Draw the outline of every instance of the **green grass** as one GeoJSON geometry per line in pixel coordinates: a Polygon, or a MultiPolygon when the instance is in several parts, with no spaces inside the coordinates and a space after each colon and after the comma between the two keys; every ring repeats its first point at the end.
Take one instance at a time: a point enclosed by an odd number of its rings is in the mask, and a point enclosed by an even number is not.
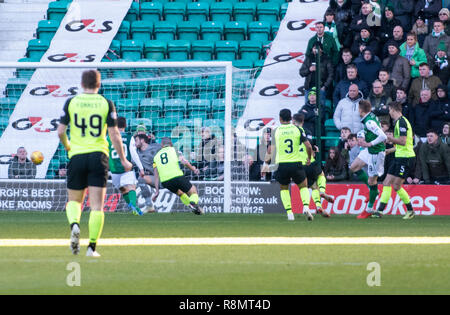
{"type": "MultiPolygon", "coordinates": [[[[68,247],[0,247],[0,294],[351,294],[450,294],[450,245],[324,245],[308,246],[304,245],[252,246],[102,246],[99,241],[100,260],[84,257],[85,247],[80,256],[72,256],[68,247]],[[70,262],[78,262],[81,267],[81,287],[69,287],[65,281],[70,272],[65,269],[70,262]],[[371,262],[378,262],[381,268],[381,287],[369,287],[366,282],[369,272],[366,265],[371,262]]],[[[295,222],[288,222],[284,214],[246,215],[211,214],[200,217],[187,213],[147,215],[140,217],[124,214],[107,213],[102,238],[125,237],[175,237],[278,236],[319,237],[357,236],[450,236],[450,217],[418,217],[410,221],[404,221],[398,216],[387,216],[380,220],[358,220],[350,216],[335,216],[330,219],[316,218],[314,222],[306,222],[301,216],[295,222]]],[[[0,239],[23,238],[69,238],[69,228],[64,213],[0,212],[0,239]]],[[[83,214],[81,226],[83,239],[87,237],[88,214],[83,214]]]]}

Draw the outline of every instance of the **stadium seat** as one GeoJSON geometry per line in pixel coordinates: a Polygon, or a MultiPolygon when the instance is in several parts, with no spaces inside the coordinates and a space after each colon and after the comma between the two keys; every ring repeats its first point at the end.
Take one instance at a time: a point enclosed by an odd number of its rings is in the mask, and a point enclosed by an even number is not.
{"type": "Polygon", "coordinates": [[[100,93],[104,95],[106,98],[110,99],[115,102],[123,98],[125,89],[124,83],[122,82],[118,82],[114,79],[104,79],[106,80],[102,80],[102,84],[101,86],[100,93]]]}
{"type": "Polygon", "coordinates": [[[134,40],[140,40],[145,42],[149,40],[151,40],[153,31],[153,23],[149,21],[135,21],[131,23],[131,38],[134,40]]]}
{"type": "Polygon", "coordinates": [[[173,60],[181,61],[185,61],[189,59],[190,55],[191,46],[190,41],[186,40],[176,40],[168,42],[167,51],[169,58],[173,60]]]}
{"type": "Polygon", "coordinates": [[[118,117],[122,117],[126,118],[127,121],[138,118],[137,117],[138,112],[128,111],[129,110],[122,111],[119,109],[117,109],[117,113],[118,117]]]}
{"type": "Polygon", "coordinates": [[[242,41],[246,39],[247,31],[247,23],[245,22],[236,21],[226,22],[224,29],[224,36],[225,40],[232,41],[238,41],[238,42],[242,41]]]}
{"type": "MultiPolygon", "coordinates": [[[[110,69],[111,77],[111,78],[120,79],[129,79],[133,78],[133,72],[129,69],[124,69],[117,68],[113,69],[110,69]]],[[[123,62],[123,60],[118,61],[121,62],[123,62]]]]}
{"type": "Polygon", "coordinates": [[[47,11],[47,18],[48,20],[52,20],[61,21],[64,17],[70,5],[70,2],[66,1],[52,1],[54,2],[50,2],[47,11]]]}
{"type": "Polygon", "coordinates": [[[238,51],[238,43],[235,41],[217,41],[215,44],[216,59],[218,60],[227,61],[231,61],[236,59],[238,51]]]}
{"type": "MultiPolygon", "coordinates": [[[[239,117],[244,110],[246,106],[247,102],[247,100],[245,99],[238,99],[233,105],[233,111],[236,111],[238,114],[239,117]]],[[[232,116],[237,116],[235,115],[234,115],[232,116]]]]}
{"type": "Polygon", "coordinates": [[[251,40],[258,40],[262,42],[266,42],[269,41],[271,32],[271,24],[268,22],[264,22],[258,21],[256,22],[251,22],[248,26],[248,38],[251,40]]]}
{"type": "Polygon", "coordinates": [[[254,68],[258,69],[256,71],[255,77],[258,77],[262,70],[262,68],[264,65],[265,60],[264,59],[260,60],[254,61],[254,68]]]}
{"type": "Polygon", "coordinates": [[[127,99],[134,103],[139,103],[139,101],[147,96],[147,91],[148,81],[140,80],[129,80],[131,81],[126,81],[124,82],[126,95],[127,99]]]}
{"type": "Polygon", "coordinates": [[[211,4],[210,9],[210,13],[211,21],[213,21],[225,23],[229,21],[231,21],[233,9],[233,7],[232,3],[228,2],[215,2],[211,4]]]}
{"type": "Polygon", "coordinates": [[[234,20],[236,21],[245,22],[249,23],[253,21],[256,13],[256,4],[251,2],[239,2],[234,4],[233,8],[234,20]]]}
{"type": "Polygon", "coordinates": [[[220,2],[225,2],[229,3],[234,4],[239,2],[239,0],[223,0],[220,2]]]}
{"type": "Polygon", "coordinates": [[[187,9],[186,13],[188,21],[203,22],[208,20],[209,14],[209,4],[204,2],[193,2],[187,4],[187,9]]]}
{"type": "MultiPolygon", "coordinates": [[[[35,69],[25,68],[17,68],[16,71],[16,77],[19,78],[23,78],[27,79],[31,78],[31,77],[35,71],[35,69]]],[[[19,62],[37,62],[41,61],[39,59],[27,58],[22,58],[17,61],[19,62]]]]}
{"type": "Polygon", "coordinates": [[[285,0],[269,0],[266,2],[273,3],[278,3],[279,5],[283,5],[281,4],[288,2],[285,0]]]}
{"type": "Polygon", "coordinates": [[[122,58],[125,59],[135,61],[137,61],[141,59],[143,54],[143,49],[144,45],[142,41],[138,40],[126,40],[121,42],[121,48],[122,58]]]}
{"type": "Polygon", "coordinates": [[[27,56],[30,58],[38,59],[40,60],[47,50],[48,50],[50,42],[48,40],[40,39],[33,39],[28,42],[27,52],[27,56]]]}
{"type": "Polygon", "coordinates": [[[212,118],[214,119],[207,119],[203,120],[203,121],[202,125],[205,127],[211,127],[215,128],[219,127],[223,129],[225,126],[225,124],[224,119],[218,119],[212,118]]]}
{"type": "Polygon", "coordinates": [[[198,39],[200,31],[200,23],[191,21],[183,21],[177,23],[177,29],[178,39],[181,40],[195,41],[198,39]]]}
{"type": "Polygon", "coordinates": [[[146,113],[155,112],[159,112],[163,110],[163,100],[155,98],[145,98],[140,101],[140,104],[139,109],[142,114],[146,113]]]}
{"type": "Polygon", "coordinates": [[[159,40],[163,40],[170,41],[175,39],[177,27],[175,23],[170,22],[166,21],[159,21],[154,23],[154,35],[155,39],[159,40]]]}
{"type": "Polygon", "coordinates": [[[37,38],[46,40],[51,41],[53,37],[58,29],[60,24],[60,21],[52,20],[42,20],[38,22],[37,34],[37,38]]]}
{"type": "Polygon", "coordinates": [[[203,22],[201,25],[201,38],[204,40],[210,41],[212,42],[221,40],[222,38],[224,27],[222,22],[208,21],[207,22],[203,22]]]}
{"type": "Polygon", "coordinates": [[[142,112],[141,114],[141,118],[148,119],[152,121],[153,122],[157,120],[161,119],[161,114],[162,112],[158,110],[152,110],[154,111],[150,111],[142,112]]]}
{"type": "Polygon", "coordinates": [[[176,23],[184,20],[184,18],[186,11],[186,5],[185,3],[177,2],[169,2],[164,4],[163,9],[164,17],[166,22],[172,22],[176,23]]]}
{"type": "Polygon", "coordinates": [[[204,40],[198,40],[192,42],[191,50],[192,54],[192,59],[195,60],[202,60],[204,61],[213,60],[214,50],[214,43],[210,41],[204,40]]]}
{"type": "Polygon", "coordinates": [[[208,119],[208,113],[204,111],[200,111],[196,110],[194,111],[190,111],[189,114],[189,118],[196,119],[201,119],[202,121],[208,119]]]}
{"type": "Polygon", "coordinates": [[[212,118],[215,119],[224,119],[225,117],[225,99],[216,99],[212,101],[212,118]]]}
{"type": "Polygon", "coordinates": [[[125,20],[123,20],[115,37],[113,38],[116,40],[122,41],[126,40],[130,38],[130,22],[125,20]]]}
{"type": "Polygon", "coordinates": [[[173,121],[179,123],[177,122],[185,118],[185,112],[181,111],[166,111],[165,114],[165,119],[173,121]]]}
{"type": "Polygon", "coordinates": [[[253,67],[253,60],[245,59],[241,59],[239,60],[234,60],[233,62],[233,66],[240,69],[252,69],[253,67]]]}
{"type": "Polygon", "coordinates": [[[207,99],[192,99],[188,101],[188,103],[187,107],[188,111],[195,110],[199,110],[209,112],[211,109],[211,101],[207,99]]]}
{"type": "Polygon", "coordinates": [[[168,2],[170,2],[170,0],[143,0],[145,1],[140,1],[141,3],[141,9],[142,7],[142,3],[145,3],[149,2],[156,3],[164,4],[168,2]]]}
{"type": "Polygon", "coordinates": [[[272,22],[271,27],[271,39],[274,40],[278,31],[280,26],[280,22],[278,21],[274,21],[276,22],[272,22]]]}
{"type": "Polygon", "coordinates": [[[161,20],[163,13],[163,7],[162,3],[156,2],[143,2],[145,3],[141,3],[140,16],[141,20],[143,21],[156,22],[161,20]]]}
{"type": "Polygon", "coordinates": [[[112,61],[116,60],[120,58],[121,50],[121,42],[118,40],[112,40],[111,44],[106,54],[107,59],[111,59],[112,61]]]}
{"type": "Polygon", "coordinates": [[[258,22],[259,21],[263,21],[272,22],[279,20],[280,10],[280,5],[277,3],[270,2],[266,2],[264,3],[260,3],[257,5],[257,9],[256,13],[258,22]]]}
{"type": "Polygon", "coordinates": [[[172,89],[174,98],[182,99],[187,101],[193,98],[194,98],[194,92],[196,85],[198,79],[199,81],[201,78],[200,76],[197,80],[195,77],[193,78],[184,78],[174,79],[172,83],[172,89]]]}
{"type": "Polygon", "coordinates": [[[1,97],[0,100],[0,114],[4,114],[5,113],[9,116],[13,110],[15,106],[18,101],[18,98],[16,97],[1,97]]]}
{"type": "Polygon", "coordinates": [[[133,1],[124,19],[125,21],[134,22],[132,21],[137,21],[139,16],[139,3],[133,1]]]}
{"type": "Polygon", "coordinates": [[[167,52],[167,42],[162,40],[149,40],[151,41],[146,41],[144,45],[144,55],[146,59],[157,61],[164,60],[167,52]]]}
{"type": "Polygon", "coordinates": [[[150,80],[148,86],[148,91],[150,94],[151,98],[158,98],[164,100],[170,97],[170,91],[172,87],[173,80],[169,79],[159,79],[155,78],[154,80],[150,80]]]}
{"type": "Polygon", "coordinates": [[[287,11],[289,4],[287,1],[286,3],[282,3],[280,7],[280,21],[283,20],[284,17],[287,11]]]}
{"type": "Polygon", "coordinates": [[[260,41],[246,40],[248,41],[244,41],[240,42],[239,49],[240,57],[241,59],[254,61],[260,59],[262,47],[262,43],[260,41]]]}
{"type": "MultiPolygon", "coordinates": [[[[146,118],[134,118],[127,122],[127,126],[128,132],[135,132],[138,125],[144,125],[146,128],[151,130],[152,124],[152,119],[146,118]]],[[[156,112],[154,112],[158,114],[160,113],[156,112]]],[[[160,117],[156,118],[157,119],[160,117]]]]}

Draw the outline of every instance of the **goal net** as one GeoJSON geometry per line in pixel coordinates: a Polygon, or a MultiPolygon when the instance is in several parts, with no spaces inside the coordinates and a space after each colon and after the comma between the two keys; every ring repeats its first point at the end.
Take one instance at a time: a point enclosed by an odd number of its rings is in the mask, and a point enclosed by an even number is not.
{"type": "MultiPolygon", "coordinates": [[[[98,69],[102,75],[102,84],[99,93],[114,101],[118,115],[127,118],[127,132],[134,135],[139,132],[144,132],[158,144],[162,137],[170,137],[175,147],[185,159],[199,171],[193,171],[183,164],[184,173],[198,188],[201,203],[206,212],[245,212],[249,205],[246,198],[248,194],[249,169],[257,157],[256,150],[251,151],[246,147],[247,139],[238,139],[234,131],[238,120],[242,115],[256,76],[256,69],[233,69],[231,62],[110,62],[104,63],[46,65],[37,63],[0,64],[0,81],[3,94],[0,98],[0,178],[1,210],[41,210],[62,211],[67,200],[65,188],[65,168],[68,162],[67,155],[56,134],[56,128],[66,99],[82,92],[80,84],[81,74],[85,69],[98,69]],[[27,160],[35,150],[44,154],[44,162],[36,166],[28,161],[22,164],[20,148],[25,148],[27,160]]],[[[158,212],[188,211],[176,196],[163,189],[154,205],[158,212]]],[[[109,182],[105,206],[105,211],[128,211],[118,192],[109,182]]],[[[140,180],[137,189],[140,206],[145,204],[144,191],[148,191],[140,180]]]]}

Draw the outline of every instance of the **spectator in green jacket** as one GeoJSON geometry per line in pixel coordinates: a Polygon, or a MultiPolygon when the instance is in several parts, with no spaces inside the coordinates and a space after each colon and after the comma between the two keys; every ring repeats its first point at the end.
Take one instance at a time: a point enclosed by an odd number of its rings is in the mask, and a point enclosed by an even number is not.
{"type": "Polygon", "coordinates": [[[411,32],[407,34],[407,41],[400,46],[400,56],[404,56],[408,60],[411,67],[411,78],[416,78],[420,76],[419,71],[419,65],[422,63],[427,62],[427,58],[424,50],[420,48],[417,42],[417,37],[415,33],[411,32]]]}
{"type": "Polygon", "coordinates": [[[323,21],[319,21],[315,23],[316,35],[309,40],[306,52],[306,56],[312,58],[314,56],[312,51],[314,46],[318,44],[322,49],[324,54],[328,56],[334,66],[338,63],[339,57],[339,49],[336,45],[336,41],[331,34],[325,32],[325,26],[323,21]]]}

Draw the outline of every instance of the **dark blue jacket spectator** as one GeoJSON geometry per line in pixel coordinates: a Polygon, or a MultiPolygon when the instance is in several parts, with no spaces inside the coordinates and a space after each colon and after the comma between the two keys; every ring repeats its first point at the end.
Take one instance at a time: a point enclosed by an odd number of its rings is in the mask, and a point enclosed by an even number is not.
{"type": "Polygon", "coordinates": [[[378,57],[374,55],[370,49],[365,49],[363,52],[363,56],[356,59],[355,63],[357,67],[360,79],[364,81],[370,86],[378,77],[378,73],[381,68],[382,64],[378,57]]]}
{"type": "Polygon", "coordinates": [[[336,86],[333,95],[333,103],[335,108],[341,99],[345,98],[348,92],[350,85],[355,84],[358,86],[359,90],[363,95],[363,98],[366,98],[369,94],[369,87],[365,81],[358,77],[358,72],[357,68],[353,63],[347,67],[347,78],[339,82],[336,86]]]}
{"type": "Polygon", "coordinates": [[[441,132],[444,124],[450,121],[450,103],[447,94],[447,87],[443,85],[439,85],[437,89],[438,99],[431,105],[430,112],[430,128],[434,130],[439,133],[441,132]]]}

